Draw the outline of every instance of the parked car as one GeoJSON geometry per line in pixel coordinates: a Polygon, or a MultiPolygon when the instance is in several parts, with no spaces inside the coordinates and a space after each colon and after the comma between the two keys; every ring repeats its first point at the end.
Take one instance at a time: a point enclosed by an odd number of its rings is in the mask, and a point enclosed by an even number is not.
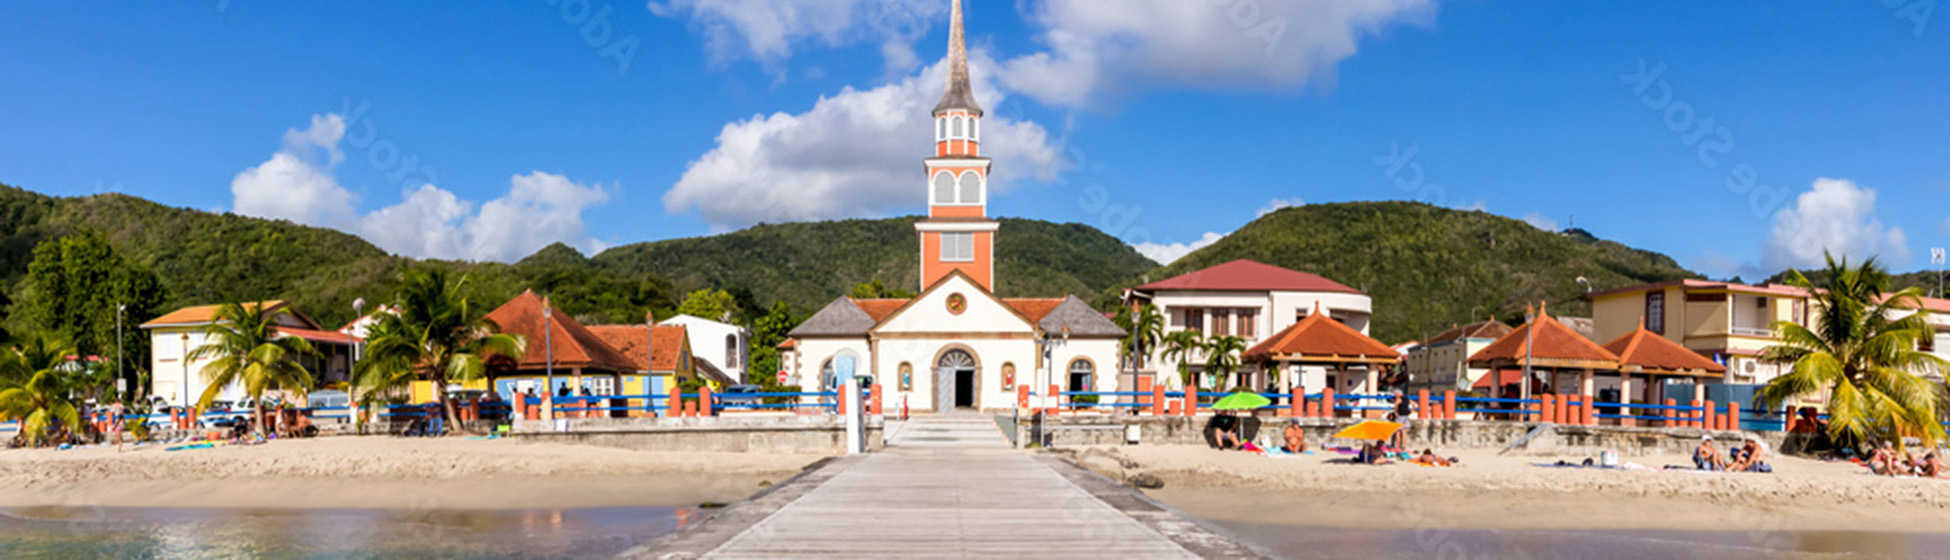
{"type": "Polygon", "coordinates": [[[746,384],[744,385],[733,385],[726,388],[724,392],[719,395],[718,400],[721,405],[758,404],[761,399],[755,395],[763,392],[762,386],[746,384]]]}
{"type": "Polygon", "coordinates": [[[310,408],[317,409],[338,408],[348,407],[351,401],[349,394],[343,391],[331,390],[311,392],[307,396],[307,402],[310,408]]]}

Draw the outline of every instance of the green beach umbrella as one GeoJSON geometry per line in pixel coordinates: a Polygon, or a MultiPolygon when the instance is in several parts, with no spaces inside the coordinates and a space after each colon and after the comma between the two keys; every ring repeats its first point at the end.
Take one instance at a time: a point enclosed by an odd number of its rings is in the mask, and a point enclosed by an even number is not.
{"type": "Polygon", "coordinates": [[[1222,398],[1212,405],[1214,410],[1251,410],[1260,408],[1271,404],[1271,400],[1258,394],[1249,392],[1237,392],[1222,398]]]}

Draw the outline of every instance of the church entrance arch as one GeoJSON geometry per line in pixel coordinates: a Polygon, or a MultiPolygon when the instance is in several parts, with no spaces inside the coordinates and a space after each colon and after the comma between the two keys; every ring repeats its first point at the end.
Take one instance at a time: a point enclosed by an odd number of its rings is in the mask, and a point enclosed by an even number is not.
{"type": "Polygon", "coordinates": [[[955,409],[972,409],[977,407],[976,397],[979,366],[973,355],[963,349],[954,349],[943,353],[937,361],[937,367],[935,383],[935,407],[938,412],[944,412],[955,409]]]}

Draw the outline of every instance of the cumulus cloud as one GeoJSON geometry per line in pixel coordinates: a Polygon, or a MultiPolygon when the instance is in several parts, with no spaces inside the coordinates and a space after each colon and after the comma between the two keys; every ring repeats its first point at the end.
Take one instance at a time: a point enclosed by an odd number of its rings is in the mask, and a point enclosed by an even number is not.
{"type": "Polygon", "coordinates": [[[1276,198],[1257,211],[1256,217],[1262,217],[1285,208],[1301,206],[1305,205],[1304,199],[1296,198],[1288,199],[1276,198]]]}
{"type": "Polygon", "coordinates": [[[356,210],[357,198],[337,181],[333,170],[344,158],[340,147],[346,128],[343,116],[333,113],[314,116],[310,127],[286,131],[281,149],[268,160],[239,174],[232,182],[233,211],[241,214],[338,229],[359,235],[390,252],[424,258],[513,261],[558,241],[592,250],[601,244],[585,237],[582,211],[607,201],[608,194],[599,186],[580,185],[562,176],[538,171],[512,177],[508,194],[478,206],[430,183],[406,193],[402,202],[361,215],[356,210]]]}
{"type": "Polygon", "coordinates": [[[1168,265],[1191,253],[1220,241],[1227,235],[1215,232],[1207,232],[1200,239],[1187,243],[1171,243],[1167,244],[1151,243],[1139,243],[1133,247],[1142,255],[1162,265],[1168,265]]]}
{"type": "Polygon", "coordinates": [[[1910,257],[1905,235],[1899,227],[1885,226],[1875,215],[1876,192],[1847,180],[1822,178],[1815,181],[1811,190],[1800,194],[1795,204],[1776,213],[1773,226],[1763,251],[1763,265],[1776,271],[1788,267],[1809,267],[1822,265],[1824,250],[1858,260],[1878,255],[1887,260],[1903,260],[1910,257]]]}
{"type": "MultiPolygon", "coordinates": [[[[693,162],[663,198],[667,210],[676,213],[696,209],[711,226],[723,231],[764,221],[803,221],[880,215],[925,205],[926,178],[917,161],[932,155],[933,122],[930,112],[942,94],[946,65],[938,63],[910,77],[872,89],[846,89],[817,101],[810,111],[756,116],[724,126],[717,138],[717,147],[693,162]]],[[[1014,120],[992,113],[983,119],[981,133],[983,154],[994,159],[991,194],[1005,192],[1021,178],[1050,181],[1067,165],[1060,142],[1039,124],[1014,120]]],[[[977,71],[976,94],[986,104],[999,107],[1007,97],[977,71]]],[[[987,68],[992,63],[978,53],[970,65],[987,68]]]]}
{"type": "Polygon", "coordinates": [[[919,61],[912,44],[947,12],[947,3],[936,0],[668,0],[661,2],[651,0],[648,5],[651,12],[661,17],[686,18],[705,36],[708,50],[717,61],[748,57],[777,69],[778,63],[791,56],[796,43],[812,41],[832,48],[868,42],[877,42],[890,70],[912,69],[919,61]]]}
{"type": "Polygon", "coordinates": [[[1047,50],[1012,59],[1005,67],[1005,85],[1049,104],[1067,106],[1085,105],[1102,92],[1128,89],[1154,83],[1199,88],[1251,88],[1269,90],[1294,90],[1320,79],[1331,81],[1334,65],[1356,53],[1358,40],[1396,23],[1424,23],[1434,18],[1434,0],[1318,0],[1306,2],[1251,0],[1190,2],[1182,0],[1122,0],[1111,10],[1100,0],[1042,0],[1031,7],[1031,21],[1044,30],[1037,38],[1047,50]]]}
{"type": "Polygon", "coordinates": [[[1560,231],[1559,225],[1555,220],[1550,218],[1539,212],[1533,212],[1523,216],[1522,221],[1538,229],[1549,232],[1556,232],[1560,231]]]}

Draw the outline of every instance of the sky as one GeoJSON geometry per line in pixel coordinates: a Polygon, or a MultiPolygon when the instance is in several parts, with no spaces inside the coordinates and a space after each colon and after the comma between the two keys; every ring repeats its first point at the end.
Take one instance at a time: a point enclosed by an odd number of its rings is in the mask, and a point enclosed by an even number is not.
{"type": "MultiPolygon", "coordinates": [[[[1167,263],[1281,206],[1349,201],[1413,200],[1510,216],[1550,230],[1572,227],[1669,256],[1710,277],[1760,279],[1786,267],[1817,265],[1824,251],[1881,258],[1897,271],[1931,269],[1930,248],[1950,245],[1950,16],[1932,0],[1495,2],[1474,0],[965,0],[973,73],[986,111],[983,149],[996,160],[990,214],[1090,224],[1167,263]]],[[[761,223],[920,214],[926,208],[923,158],[931,154],[929,111],[941,94],[949,0],[543,0],[455,4],[359,2],[281,4],[211,0],[197,3],[0,3],[0,182],[62,197],[119,191],[175,206],[283,219],[356,233],[389,251],[409,256],[512,261],[559,240],[591,254],[620,244],[722,233],[761,223]]]]}

